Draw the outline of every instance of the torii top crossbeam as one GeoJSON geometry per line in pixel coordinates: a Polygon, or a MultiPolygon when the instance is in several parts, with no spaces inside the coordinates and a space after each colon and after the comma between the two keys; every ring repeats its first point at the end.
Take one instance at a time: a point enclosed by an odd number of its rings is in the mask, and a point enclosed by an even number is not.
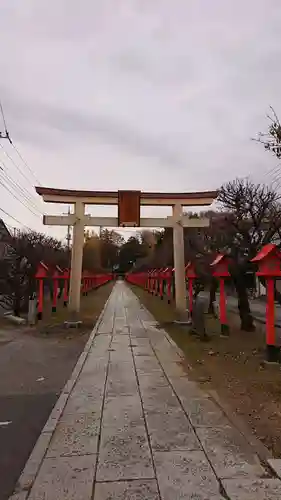
{"type": "MultiPolygon", "coordinates": [[[[114,205],[118,204],[118,191],[99,191],[77,190],[60,189],[41,187],[36,187],[36,192],[43,197],[44,202],[73,204],[78,200],[87,205],[95,204],[102,205],[114,205]]],[[[210,205],[217,196],[217,191],[203,191],[205,192],[173,193],[147,192],[140,192],[140,204],[150,206],[173,206],[178,204],[182,206],[205,206],[210,205]]]]}

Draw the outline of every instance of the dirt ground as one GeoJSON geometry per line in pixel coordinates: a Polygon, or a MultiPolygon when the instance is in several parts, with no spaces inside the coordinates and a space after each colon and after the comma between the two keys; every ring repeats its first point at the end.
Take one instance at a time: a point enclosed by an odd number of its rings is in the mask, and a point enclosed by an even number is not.
{"type": "Polygon", "coordinates": [[[15,487],[16,482],[35,443],[64,385],[68,379],[95,323],[112,289],[111,283],[91,293],[82,299],[82,317],[84,321],[83,327],[78,330],[65,330],[62,326],[62,322],[67,316],[67,311],[60,306],[57,314],[52,317],[46,314],[43,322],[34,328],[16,328],[2,320],[0,326],[0,496],[0,500],[7,500],[15,487]]]}
{"type": "Polygon", "coordinates": [[[256,332],[250,333],[240,331],[237,314],[228,315],[231,329],[229,339],[220,338],[219,322],[206,314],[207,331],[210,337],[209,342],[203,342],[188,333],[188,327],[178,326],[170,323],[176,318],[174,307],[157,297],[153,297],[143,290],[135,286],[132,288],[141,301],[154,316],[159,323],[171,336],[185,354],[186,360],[184,364],[190,378],[197,381],[207,390],[216,390],[221,400],[225,401],[234,413],[238,415],[249,425],[253,432],[272,453],[276,457],[281,457],[281,370],[279,366],[274,368],[264,365],[265,334],[263,328],[258,323],[256,332]]]}

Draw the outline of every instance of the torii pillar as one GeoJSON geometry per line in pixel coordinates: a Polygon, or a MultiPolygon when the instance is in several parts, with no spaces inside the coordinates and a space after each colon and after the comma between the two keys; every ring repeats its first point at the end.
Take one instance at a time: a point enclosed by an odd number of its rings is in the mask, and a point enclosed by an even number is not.
{"type": "Polygon", "coordinates": [[[74,211],[75,221],[73,225],[73,243],[71,257],[70,287],[69,292],[69,311],[74,314],[78,314],[80,310],[81,286],[82,266],[83,258],[84,236],[84,230],[85,224],[84,220],[85,216],[85,204],[80,201],[76,201],[74,207],[74,211]]]}
{"type": "Polygon", "coordinates": [[[182,205],[177,204],[173,206],[173,217],[174,221],[173,228],[173,246],[175,277],[175,297],[176,309],[180,312],[186,312],[186,293],[185,270],[184,245],[184,226],[182,222],[183,212],[182,205]]]}

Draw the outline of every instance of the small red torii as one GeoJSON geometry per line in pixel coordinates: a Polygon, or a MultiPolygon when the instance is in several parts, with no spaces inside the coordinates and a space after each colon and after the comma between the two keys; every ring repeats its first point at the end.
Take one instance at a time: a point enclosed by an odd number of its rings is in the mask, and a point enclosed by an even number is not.
{"type": "Polygon", "coordinates": [[[227,255],[223,254],[218,254],[214,261],[210,265],[213,269],[213,276],[219,278],[220,290],[220,300],[219,309],[220,313],[221,333],[222,336],[229,336],[229,326],[227,320],[226,304],[225,287],[225,279],[231,276],[229,272],[228,267],[231,261],[231,260],[227,255]]]}
{"type": "Polygon", "coordinates": [[[48,276],[48,272],[49,270],[48,266],[43,263],[45,262],[40,261],[36,272],[35,277],[38,281],[38,297],[37,316],[37,320],[41,320],[43,316],[43,311],[44,291],[44,279],[48,276]]]}

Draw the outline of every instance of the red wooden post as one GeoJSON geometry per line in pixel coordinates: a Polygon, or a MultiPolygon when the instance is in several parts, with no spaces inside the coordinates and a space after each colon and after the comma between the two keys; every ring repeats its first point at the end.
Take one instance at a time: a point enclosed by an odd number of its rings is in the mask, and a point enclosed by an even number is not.
{"type": "Polygon", "coordinates": [[[164,269],[162,268],[160,268],[159,273],[159,291],[160,299],[163,300],[163,289],[164,273],[164,269]]]}
{"type": "Polygon", "coordinates": [[[37,315],[37,319],[40,320],[42,319],[43,315],[44,292],[44,278],[46,278],[48,271],[48,267],[42,262],[41,261],[37,269],[37,271],[35,277],[38,281],[38,296],[37,315]]]}
{"type": "Polygon", "coordinates": [[[41,320],[43,317],[43,311],[44,293],[44,281],[41,277],[39,280],[38,299],[37,318],[39,320],[41,320]]]}
{"type": "Polygon", "coordinates": [[[52,312],[56,312],[57,308],[58,289],[58,279],[60,275],[61,272],[62,274],[62,269],[58,266],[56,266],[53,275],[52,280],[53,278],[53,295],[52,308],[52,312]]]}
{"type": "Polygon", "coordinates": [[[220,297],[219,306],[220,314],[221,332],[221,336],[229,336],[229,326],[227,321],[226,302],[225,288],[225,284],[224,280],[230,276],[228,268],[230,262],[230,258],[223,254],[218,254],[214,261],[211,263],[211,267],[214,269],[213,276],[219,278],[220,290],[220,297]]]}
{"type": "Polygon", "coordinates": [[[171,297],[172,277],[172,268],[167,268],[166,277],[167,275],[166,281],[167,279],[167,299],[168,303],[171,303],[172,298],[171,297]]]}
{"type": "Polygon", "coordinates": [[[193,306],[193,282],[196,277],[196,274],[194,265],[190,262],[186,265],[185,269],[186,273],[186,277],[188,280],[188,287],[189,307],[189,314],[190,318],[192,316],[193,306]]]}
{"type": "Polygon", "coordinates": [[[66,307],[68,302],[68,288],[69,278],[70,274],[68,269],[66,269],[61,277],[64,281],[63,294],[63,306],[66,307]]]}
{"type": "Polygon", "coordinates": [[[261,276],[265,277],[267,288],[266,323],[266,361],[270,363],[276,363],[280,362],[280,346],[276,345],[274,312],[275,304],[274,306],[275,290],[275,278],[281,276],[280,264],[281,260],[281,255],[275,244],[270,243],[264,246],[261,250],[251,261],[258,264],[258,269],[257,276],[261,276]]]}

